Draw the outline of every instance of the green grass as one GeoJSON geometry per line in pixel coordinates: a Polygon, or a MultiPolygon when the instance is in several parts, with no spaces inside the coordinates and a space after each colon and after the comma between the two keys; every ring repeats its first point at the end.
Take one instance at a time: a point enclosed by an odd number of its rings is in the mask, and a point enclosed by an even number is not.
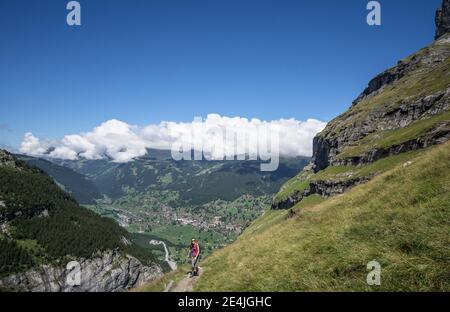
{"type": "MultiPolygon", "coordinates": [[[[381,111],[390,111],[406,103],[410,103],[425,96],[450,87],[450,59],[447,59],[434,67],[421,65],[416,69],[397,81],[385,87],[383,91],[378,94],[364,100],[330,122],[320,136],[338,136],[344,129],[352,129],[365,120],[370,119],[371,114],[381,111]]],[[[374,132],[349,146],[345,146],[337,158],[342,159],[359,156],[376,149],[385,149],[420,137],[442,124],[450,125],[450,110],[439,114],[418,120],[403,128],[374,132]]],[[[371,164],[359,167],[349,166],[331,166],[315,174],[303,172],[285,183],[280,190],[274,197],[273,202],[278,203],[297,193],[301,193],[308,188],[310,182],[329,179],[341,180],[378,174],[390,169],[399,162],[408,160],[406,158],[415,155],[408,153],[404,155],[394,156],[371,164]]],[[[430,48],[423,49],[416,54],[436,53],[439,49],[448,49],[448,44],[444,45],[433,44],[430,48]]],[[[409,60],[414,56],[409,56],[405,61],[409,60]]]]}
{"type": "MultiPolygon", "coordinates": [[[[389,85],[384,88],[383,92],[367,98],[333,120],[320,134],[322,136],[334,136],[338,135],[344,130],[362,122],[367,119],[373,113],[380,110],[389,111],[399,107],[405,103],[411,103],[418,99],[441,90],[444,90],[450,86],[450,59],[447,59],[433,67],[421,64],[419,67],[402,78],[389,85]]],[[[435,44],[426,49],[423,49],[416,54],[435,53],[439,50],[447,50],[450,44],[442,45],[435,44]]],[[[405,60],[412,58],[413,55],[405,60]]]]}
{"type": "Polygon", "coordinates": [[[205,259],[203,263],[204,274],[194,288],[199,291],[450,291],[450,285],[450,205],[450,142],[432,148],[414,158],[411,165],[405,167],[401,164],[340,196],[308,204],[300,203],[295,218],[283,218],[283,212],[269,212],[252,224],[241,238],[205,259]],[[377,260],[381,265],[381,286],[369,286],[366,282],[367,273],[366,264],[372,260],[377,260]]]}
{"type": "Polygon", "coordinates": [[[165,274],[161,277],[147,284],[137,288],[133,289],[134,292],[163,292],[168,284],[173,280],[173,284],[172,288],[176,286],[186,275],[186,274],[190,269],[190,267],[186,265],[180,267],[176,270],[165,274]]]}
{"type": "Polygon", "coordinates": [[[268,228],[284,219],[287,213],[285,210],[266,210],[262,216],[254,221],[237,239],[242,239],[256,233],[263,231],[268,228]]]}
{"type": "Polygon", "coordinates": [[[346,147],[337,157],[341,159],[356,156],[358,156],[375,149],[387,148],[421,137],[434,128],[439,124],[445,123],[446,124],[450,124],[450,110],[443,113],[417,121],[406,127],[393,130],[379,131],[369,135],[354,144],[354,145],[346,147]]]}
{"type": "Polygon", "coordinates": [[[313,194],[305,198],[300,202],[295,205],[292,209],[297,213],[298,213],[302,212],[304,208],[310,208],[319,204],[325,201],[326,199],[317,194],[313,194]]]}
{"type": "Polygon", "coordinates": [[[168,246],[172,259],[178,263],[181,263],[186,260],[187,249],[192,238],[197,238],[200,242],[202,253],[205,256],[211,253],[211,251],[226,244],[227,240],[225,236],[223,236],[216,232],[210,230],[208,231],[197,228],[191,225],[169,225],[165,226],[153,227],[151,232],[145,233],[151,236],[158,237],[163,240],[170,243],[168,246]]]}
{"type": "Polygon", "coordinates": [[[362,111],[370,110],[382,106],[393,108],[398,107],[404,99],[414,100],[447,88],[450,82],[450,77],[448,73],[450,69],[450,59],[448,59],[443,62],[434,68],[426,68],[420,67],[397,81],[388,87],[381,93],[376,96],[365,101],[356,107],[362,111]]]}
{"type": "MultiPolygon", "coordinates": [[[[413,151],[391,156],[381,159],[375,162],[359,166],[330,166],[314,174],[308,174],[302,173],[287,182],[286,184],[274,198],[275,203],[287,198],[298,192],[302,192],[307,188],[311,182],[325,180],[343,181],[363,177],[371,177],[391,169],[399,164],[402,164],[424,152],[421,150],[417,151],[413,151]]],[[[301,199],[303,201],[308,197],[301,199]]]]}
{"type": "Polygon", "coordinates": [[[361,177],[369,177],[374,175],[379,174],[391,169],[399,164],[404,163],[424,152],[424,150],[417,150],[387,157],[371,163],[365,165],[357,166],[330,166],[311,177],[311,181],[328,180],[334,180],[339,181],[361,177]]]}
{"type": "MultiPolygon", "coordinates": [[[[238,240],[243,239],[252,235],[258,233],[262,232],[276,224],[277,224],[283,221],[287,218],[288,210],[266,210],[262,216],[254,221],[238,238],[238,240]]],[[[305,207],[310,207],[318,204],[326,200],[318,195],[314,194],[306,197],[292,208],[298,214],[305,207]]]]}
{"type": "Polygon", "coordinates": [[[283,185],[280,190],[274,197],[273,202],[277,203],[287,199],[288,197],[293,195],[293,194],[302,192],[303,191],[309,187],[309,177],[314,174],[311,174],[303,171],[299,174],[293,178],[289,180],[284,184],[283,185]]]}

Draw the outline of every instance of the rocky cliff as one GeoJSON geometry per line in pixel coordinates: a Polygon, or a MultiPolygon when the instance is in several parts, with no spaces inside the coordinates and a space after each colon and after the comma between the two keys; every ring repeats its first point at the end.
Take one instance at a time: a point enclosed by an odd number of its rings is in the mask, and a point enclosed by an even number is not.
{"type": "Polygon", "coordinates": [[[443,0],[443,2],[442,6],[436,13],[435,24],[436,22],[436,30],[435,39],[437,39],[450,31],[450,0],[443,0]]]}
{"type": "Polygon", "coordinates": [[[429,46],[402,60],[396,65],[373,78],[365,89],[353,102],[349,110],[329,122],[325,129],[313,139],[313,156],[311,164],[300,174],[285,185],[274,199],[272,209],[289,208],[306,196],[316,194],[325,197],[341,193],[353,186],[364,182],[383,170],[383,166],[391,166],[393,162],[407,159],[401,155],[423,149],[429,146],[441,143],[450,139],[450,44],[449,24],[450,14],[449,0],[445,0],[436,15],[436,35],[438,39],[429,46]]]}
{"type": "Polygon", "coordinates": [[[10,275],[0,279],[0,287],[21,291],[44,292],[112,292],[123,291],[135,287],[137,287],[162,275],[162,269],[157,265],[149,266],[145,266],[135,258],[128,255],[125,256],[116,250],[101,253],[90,259],[78,259],[80,276],[79,284],[75,277],[75,272],[62,267],[50,265],[44,265],[24,273],[10,275]]]}
{"type": "Polygon", "coordinates": [[[446,35],[432,45],[409,57],[399,62],[399,64],[374,78],[369,85],[355,101],[348,111],[331,121],[324,130],[313,140],[313,168],[315,172],[325,169],[328,165],[351,164],[356,165],[374,161],[383,157],[436,143],[446,139],[450,133],[448,125],[437,124],[419,137],[414,137],[414,142],[402,142],[398,145],[393,145],[386,149],[372,149],[368,146],[359,153],[351,153],[352,147],[366,143],[363,139],[374,133],[405,128],[417,121],[449,111],[450,103],[449,99],[450,91],[448,83],[448,76],[450,49],[450,38],[446,35]]]}

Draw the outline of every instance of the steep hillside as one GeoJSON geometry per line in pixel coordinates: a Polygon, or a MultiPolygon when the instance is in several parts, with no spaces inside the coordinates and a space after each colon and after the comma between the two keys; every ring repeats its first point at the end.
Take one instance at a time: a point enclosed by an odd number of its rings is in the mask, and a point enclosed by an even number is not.
{"type": "Polygon", "coordinates": [[[102,197],[96,185],[84,175],[76,172],[68,167],[60,166],[47,160],[23,155],[15,155],[21,160],[25,161],[30,166],[36,166],[52,177],[58,184],[62,186],[64,190],[72,195],[79,204],[94,204],[96,200],[102,197]]]}
{"type": "Polygon", "coordinates": [[[318,194],[325,197],[343,192],[352,186],[365,182],[377,174],[391,168],[392,162],[401,161],[404,156],[388,158],[408,152],[413,152],[429,146],[447,141],[450,136],[450,34],[445,34],[429,46],[402,60],[394,67],[382,73],[369,82],[368,86],[353,103],[349,110],[331,121],[323,131],[313,139],[313,161],[301,173],[284,185],[274,199],[272,208],[288,208],[311,194],[318,194]],[[383,162],[387,158],[391,159],[383,162]]]}
{"type": "Polygon", "coordinates": [[[273,209],[252,224],[236,242],[207,258],[202,265],[205,272],[195,288],[199,291],[309,291],[328,290],[347,291],[351,290],[412,291],[450,291],[450,251],[448,247],[450,234],[450,142],[428,149],[369,181],[341,195],[327,199],[314,195],[299,203],[290,211],[273,209]],[[370,286],[365,282],[368,271],[366,265],[374,259],[381,264],[381,286],[370,286]]]}
{"type": "Polygon", "coordinates": [[[29,166],[6,151],[0,149],[0,286],[21,290],[74,291],[83,290],[119,290],[128,288],[158,276],[161,272],[152,254],[130,243],[127,232],[110,219],[103,218],[88,210],[79,206],[73,198],[62,190],[53,180],[38,168],[29,166]],[[66,284],[66,274],[65,265],[72,260],[80,261],[82,269],[82,284],[75,287],[66,284]]]}
{"type": "Polygon", "coordinates": [[[448,247],[450,234],[450,142],[450,111],[450,0],[444,0],[442,8],[436,14],[436,41],[429,46],[402,60],[394,67],[375,77],[347,111],[330,122],[324,130],[313,139],[314,154],[310,165],[283,186],[273,200],[272,208],[256,221],[231,245],[215,253],[204,262],[204,273],[196,285],[197,290],[269,291],[324,290],[450,291],[450,251],[448,247]],[[374,287],[366,282],[368,262],[376,260],[381,266],[381,285],[374,287]]]}

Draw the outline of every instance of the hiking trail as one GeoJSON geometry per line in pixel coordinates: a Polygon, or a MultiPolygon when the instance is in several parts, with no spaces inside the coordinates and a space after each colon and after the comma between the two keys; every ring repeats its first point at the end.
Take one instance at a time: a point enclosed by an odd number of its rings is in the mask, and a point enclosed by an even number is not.
{"type": "Polygon", "coordinates": [[[199,279],[203,273],[203,269],[199,266],[199,275],[197,276],[192,277],[188,274],[173,288],[170,287],[173,285],[173,281],[170,281],[166,288],[163,292],[170,292],[168,291],[175,292],[191,292],[193,291],[193,287],[195,284],[199,279]]]}

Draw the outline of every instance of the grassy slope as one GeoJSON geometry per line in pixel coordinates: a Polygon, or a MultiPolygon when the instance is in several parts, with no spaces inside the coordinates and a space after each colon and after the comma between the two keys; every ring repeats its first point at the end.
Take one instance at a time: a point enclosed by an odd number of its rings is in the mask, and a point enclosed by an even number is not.
{"type": "Polygon", "coordinates": [[[286,199],[294,194],[298,192],[300,193],[309,187],[310,179],[314,174],[308,171],[302,171],[296,176],[287,181],[285,184],[283,184],[279,192],[274,196],[273,201],[275,203],[282,201],[286,199]]]}
{"type": "Polygon", "coordinates": [[[405,167],[401,164],[363,185],[358,186],[343,195],[325,200],[311,198],[310,203],[302,202],[296,207],[297,215],[289,220],[285,218],[286,211],[270,211],[250,226],[239,240],[208,257],[203,264],[204,274],[195,287],[197,291],[233,291],[362,290],[419,290],[450,290],[450,211],[450,142],[414,156],[411,165],[405,167]],[[370,286],[366,285],[367,263],[375,258],[382,266],[382,286],[370,286]]]}
{"type": "MultiPolygon", "coordinates": [[[[362,121],[368,118],[371,114],[379,109],[386,111],[392,110],[404,104],[411,103],[418,99],[449,87],[450,83],[450,75],[448,74],[450,69],[450,59],[448,59],[434,66],[426,65],[422,64],[417,68],[400,79],[385,87],[383,91],[371,97],[365,99],[342,114],[329,123],[326,129],[320,133],[321,136],[338,135],[342,130],[362,121]]],[[[436,42],[431,45],[408,57],[403,61],[408,62],[413,58],[421,58],[426,54],[430,55],[435,54],[446,53],[450,47],[450,43],[440,43],[436,42]]]]}
{"type": "Polygon", "coordinates": [[[378,131],[365,137],[357,142],[352,146],[346,147],[338,157],[343,159],[345,158],[362,155],[366,152],[376,149],[387,148],[421,137],[438,125],[445,124],[450,124],[450,110],[439,114],[419,120],[406,127],[393,130],[378,131]]]}
{"type": "MultiPolygon", "coordinates": [[[[390,111],[401,106],[438,91],[445,90],[450,86],[450,58],[434,66],[421,64],[418,68],[391,84],[386,86],[383,91],[362,101],[331,121],[319,135],[324,137],[331,136],[337,136],[343,129],[350,128],[369,118],[371,114],[380,111],[390,111]]],[[[389,130],[377,131],[344,148],[338,156],[342,159],[361,155],[375,149],[388,148],[422,136],[439,125],[444,124],[450,125],[450,111],[445,111],[439,114],[415,121],[407,127],[389,130]]],[[[332,175],[328,177],[328,173],[346,173],[350,170],[354,171],[354,168],[337,167],[337,168],[330,167],[315,175],[307,172],[302,172],[284,184],[274,198],[274,204],[282,201],[296,193],[304,191],[309,185],[310,181],[336,177],[332,175]]],[[[445,53],[450,47],[449,43],[436,42],[431,45],[404,59],[404,62],[409,62],[412,58],[421,57],[426,54],[434,54],[445,53]]],[[[373,166],[363,166],[367,169],[359,170],[355,176],[362,176],[364,172],[369,174],[384,172],[380,166],[376,172],[370,172],[373,166]]]]}
{"type": "Polygon", "coordinates": [[[310,182],[324,180],[342,181],[362,177],[371,177],[382,173],[393,168],[399,164],[409,160],[411,158],[423,153],[423,150],[419,150],[402,153],[402,154],[390,156],[369,164],[357,166],[330,166],[316,173],[306,172],[302,172],[298,175],[285,183],[279,193],[274,197],[273,201],[278,202],[284,200],[296,192],[301,192],[308,188],[310,184],[310,182]]]}
{"type": "Polygon", "coordinates": [[[173,280],[173,284],[172,288],[176,286],[186,275],[190,268],[188,265],[183,265],[176,270],[165,274],[161,277],[147,284],[137,288],[136,288],[131,291],[140,292],[163,292],[168,284],[173,280]]]}

